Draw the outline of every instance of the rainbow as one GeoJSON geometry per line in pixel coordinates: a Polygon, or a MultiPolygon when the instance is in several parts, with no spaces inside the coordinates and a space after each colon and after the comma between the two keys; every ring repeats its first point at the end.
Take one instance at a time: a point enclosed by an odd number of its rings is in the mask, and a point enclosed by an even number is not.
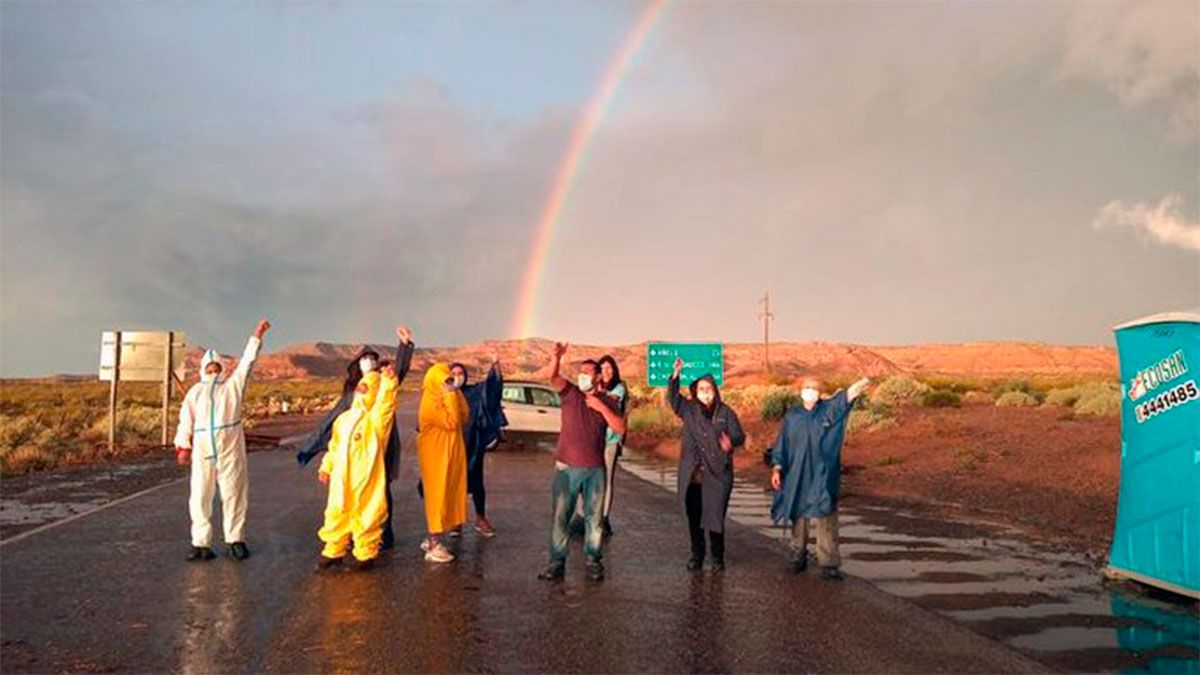
{"type": "Polygon", "coordinates": [[[541,212],[530,257],[524,273],[510,334],[513,339],[531,336],[534,331],[534,317],[538,296],[555,230],[591,140],[600,126],[607,108],[613,99],[622,79],[654,25],[665,9],[668,0],[652,0],[641,12],[631,29],[616,51],[591,99],[577,121],[564,154],[554,175],[549,193],[541,212]]]}

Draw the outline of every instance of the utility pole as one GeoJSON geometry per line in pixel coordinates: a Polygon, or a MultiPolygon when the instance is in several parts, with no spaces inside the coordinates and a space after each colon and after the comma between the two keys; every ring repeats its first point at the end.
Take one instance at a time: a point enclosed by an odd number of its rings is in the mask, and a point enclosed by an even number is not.
{"type": "Polygon", "coordinates": [[[766,374],[770,373],[769,342],[769,326],[774,317],[770,310],[770,296],[768,290],[761,299],[762,310],[759,315],[763,322],[764,360],[764,367],[766,374]]]}

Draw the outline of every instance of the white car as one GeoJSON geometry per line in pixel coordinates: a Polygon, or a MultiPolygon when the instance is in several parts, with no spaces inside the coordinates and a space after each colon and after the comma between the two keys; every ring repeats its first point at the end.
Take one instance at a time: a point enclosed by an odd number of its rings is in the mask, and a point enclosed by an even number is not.
{"type": "Polygon", "coordinates": [[[541,383],[516,381],[507,381],[503,383],[502,396],[502,408],[508,423],[505,432],[524,432],[558,434],[561,428],[561,401],[558,394],[550,385],[541,383]]]}

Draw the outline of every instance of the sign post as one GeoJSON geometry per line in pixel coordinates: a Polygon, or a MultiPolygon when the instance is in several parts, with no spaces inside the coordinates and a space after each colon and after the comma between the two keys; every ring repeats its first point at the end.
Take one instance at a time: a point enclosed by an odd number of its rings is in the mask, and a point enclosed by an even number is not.
{"type": "Polygon", "coordinates": [[[723,384],[723,347],[721,343],[660,343],[652,342],[647,345],[647,383],[653,387],[666,387],[673,372],[676,358],[681,358],[684,362],[681,378],[685,383],[711,373],[719,387],[723,384]]]}
{"type": "Polygon", "coordinates": [[[186,343],[184,334],[177,332],[145,331],[125,331],[115,330],[102,333],[101,356],[98,379],[110,381],[109,409],[109,450],[116,453],[117,401],[119,381],[160,382],[162,387],[162,398],[161,444],[165,446],[168,442],[170,397],[172,388],[172,375],[183,359],[186,343]]]}

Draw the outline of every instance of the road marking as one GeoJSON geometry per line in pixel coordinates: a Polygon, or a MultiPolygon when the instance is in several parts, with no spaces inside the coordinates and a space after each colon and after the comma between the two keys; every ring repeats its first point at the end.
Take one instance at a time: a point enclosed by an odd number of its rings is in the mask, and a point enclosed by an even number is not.
{"type": "Polygon", "coordinates": [[[26,531],[0,541],[0,547],[16,542],[58,526],[71,522],[157,491],[169,486],[175,485],[189,480],[189,477],[183,477],[122,497],[91,510],[76,514],[26,531]]]}

